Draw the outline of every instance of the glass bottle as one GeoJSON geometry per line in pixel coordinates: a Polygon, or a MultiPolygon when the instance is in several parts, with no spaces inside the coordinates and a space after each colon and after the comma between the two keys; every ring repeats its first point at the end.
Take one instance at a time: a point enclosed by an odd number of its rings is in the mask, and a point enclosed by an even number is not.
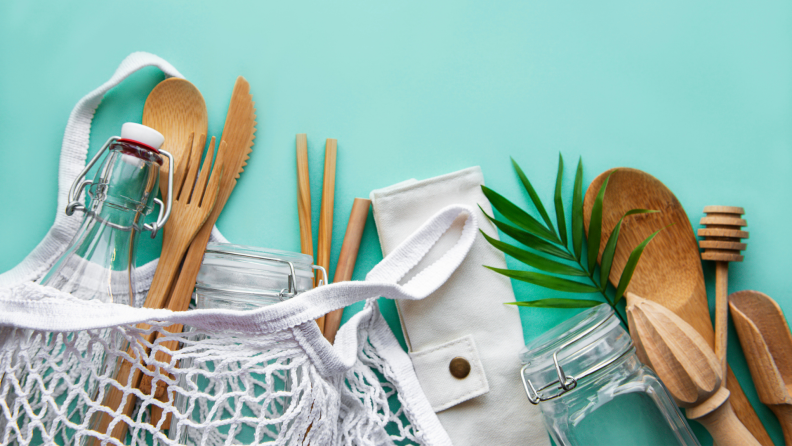
{"type": "Polygon", "coordinates": [[[668,392],[655,374],[638,360],[632,340],[608,305],[599,305],[564,322],[527,345],[520,354],[522,364],[521,377],[530,402],[540,405],[548,431],[558,446],[587,446],[627,444],[699,445],[698,441],[668,392]]]}
{"type": "Polygon", "coordinates": [[[161,201],[155,198],[158,187],[159,171],[165,154],[172,162],[170,154],[159,149],[165,138],[154,129],[135,123],[127,123],[122,126],[121,138],[114,137],[109,140],[75,180],[71,188],[66,213],[70,216],[76,209],[85,213],[80,227],[65,252],[43,278],[40,284],[54,287],[82,299],[142,306],[142,298],[136,301],[135,256],[137,234],[143,230],[150,230],[153,237],[169,216],[170,204],[166,210],[161,201]],[[143,220],[153,209],[155,201],[160,205],[160,216],[154,225],[144,224],[143,220]],[[89,169],[97,162],[105,151],[107,155],[92,181],[83,180],[89,169]],[[86,208],[79,200],[80,195],[85,188],[92,200],[86,208]]]}

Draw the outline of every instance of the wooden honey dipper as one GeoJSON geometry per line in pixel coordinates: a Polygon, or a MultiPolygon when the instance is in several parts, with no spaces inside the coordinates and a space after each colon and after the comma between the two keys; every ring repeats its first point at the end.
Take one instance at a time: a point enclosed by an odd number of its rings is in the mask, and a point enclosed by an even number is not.
{"type": "Polygon", "coordinates": [[[701,219],[700,223],[706,227],[698,230],[698,235],[703,238],[698,245],[704,250],[701,254],[702,260],[716,261],[716,303],[715,326],[715,352],[720,361],[723,370],[726,370],[727,330],[728,326],[728,262],[740,262],[744,259],[740,252],[746,249],[747,245],[740,240],[748,238],[749,232],[741,230],[748,223],[740,217],[744,214],[744,209],[740,207],[720,206],[707,206],[703,209],[706,216],[701,219]]]}

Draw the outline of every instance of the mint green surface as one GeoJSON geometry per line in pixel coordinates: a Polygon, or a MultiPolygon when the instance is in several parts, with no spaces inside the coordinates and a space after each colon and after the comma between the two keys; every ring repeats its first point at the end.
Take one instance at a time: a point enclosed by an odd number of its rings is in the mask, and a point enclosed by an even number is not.
{"type": "MultiPolygon", "coordinates": [[[[774,297],[788,314],[792,314],[789,267],[792,175],[792,7],[789,1],[725,2],[635,1],[569,2],[526,1],[492,2],[207,1],[166,1],[0,2],[0,179],[2,214],[0,221],[0,272],[15,266],[40,241],[54,220],[56,200],[58,156],[65,123],[77,100],[107,80],[124,57],[134,51],[150,51],[168,60],[203,92],[208,107],[210,134],[220,136],[235,77],[247,77],[258,109],[258,133],[251,160],[217,226],[231,242],[299,251],[294,144],[296,133],[308,133],[312,180],[314,227],[317,231],[325,138],[339,139],[332,259],[337,259],[353,198],[409,178],[423,179],[480,164],[489,186],[524,205],[528,201],[510,167],[509,155],[516,157],[547,204],[551,202],[558,151],[567,161],[564,197],[569,198],[577,157],[584,157],[586,185],[599,173],[614,166],[634,167],[652,173],[674,191],[697,228],[703,206],[713,204],[744,206],[751,234],[745,261],[730,268],[730,290],[757,289],[774,297]]],[[[96,114],[91,143],[91,154],[126,121],[140,121],[146,95],[164,76],[151,67],[135,75],[108,94],[96,114]]],[[[774,415],[757,400],[735,331],[730,331],[729,360],[775,443],[782,444],[782,434],[774,415]]],[[[573,310],[521,309],[525,335],[530,340],[571,314],[573,310]]],[[[373,222],[368,222],[355,274],[357,280],[382,258],[373,222]]],[[[514,284],[518,298],[567,297],[523,284],[514,284]]],[[[143,245],[140,261],[156,258],[159,240],[143,245]]],[[[383,311],[398,332],[393,304],[383,303],[383,311]]],[[[706,264],[705,271],[713,307],[713,266],[706,264]]],[[[710,436],[693,422],[702,444],[711,444],[710,436]]]]}

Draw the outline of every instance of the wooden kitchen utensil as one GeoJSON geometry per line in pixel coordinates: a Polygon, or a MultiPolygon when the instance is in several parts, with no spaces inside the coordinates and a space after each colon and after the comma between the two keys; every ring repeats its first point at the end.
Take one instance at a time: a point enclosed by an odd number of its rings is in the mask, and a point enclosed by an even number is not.
{"type": "MultiPolygon", "coordinates": [[[[191,243],[186,255],[176,283],[169,297],[166,307],[173,311],[186,311],[189,306],[196,280],[212,230],[244,169],[251,153],[256,130],[255,104],[250,93],[249,83],[241,75],[235,82],[222,135],[222,141],[218,150],[218,157],[222,154],[224,166],[216,202],[211,213],[191,243]]],[[[162,342],[163,350],[156,353],[156,360],[170,363],[170,358],[166,351],[177,349],[176,342],[162,342]]],[[[161,409],[157,406],[152,406],[151,421],[155,426],[160,417],[161,409]]],[[[181,332],[183,327],[179,324],[166,328],[170,332],[181,332]]],[[[151,378],[146,374],[141,385],[144,389],[150,385],[151,378]]],[[[164,397],[164,391],[157,393],[164,397]]]]}
{"type": "MultiPolygon", "coordinates": [[[[359,198],[355,198],[353,204],[336,268],[333,283],[351,280],[354,269],[361,240],[367,219],[371,202],[369,199],[359,198]]],[[[332,344],[337,333],[344,310],[340,308],[326,315],[324,335],[327,340],[332,344]]]]}
{"type": "Polygon", "coordinates": [[[717,356],[699,333],[678,316],[661,305],[641,298],[632,293],[627,293],[627,312],[631,336],[636,347],[636,352],[643,363],[652,368],[663,382],[679,406],[686,408],[687,417],[698,421],[705,426],[719,446],[739,446],[760,445],[735,415],[729,402],[729,391],[722,386],[723,370],[717,356]]]}
{"type": "Polygon", "coordinates": [[[241,76],[236,79],[222,135],[222,141],[218,150],[218,159],[223,159],[223,169],[216,201],[213,209],[190,245],[175,287],[168,300],[167,308],[176,311],[187,311],[196,280],[211,232],[245,167],[250,155],[255,137],[256,125],[255,104],[249,91],[249,83],[241,76]]]}
{"type": "MultiPolygon", "coordinates": [[[[177,168],[174,172],[174,185],[181,185],[187,164],[186,159],[190,152],[190,148],[185,145],[191,134],[198,135],[207,135],[208,118],[204,99],[198,89],[187,80],[179,78],[171,78],[159,83],[151,92],[145,102],[142,121],[143,125],[153,128],[161,133],[165,138],[161,148],[171,153],[177,168]]],[[[163,200],[167,199],[167,180],[170,167],[166,157],[160,170],[160,188],[163,200]]]]}
{"type": "Polygon", "coordinates": [[[726,360],[728,324],[728,262],[740,262],[744,259],[740,252],[746,249],[746,245],[739,240],[748,238],[748,232],[740,230],[748,224],[741,217],[744,213],[743,208],[723,206],[706,206],[703,212],[708,215],[700,220],[700,224],[707,226],[698,230],[698,235],[703,238],[700,242],[700,247],[704,249],[701,254],[702,260],[716,261],[716,294],[715,327],[715,351],[721,362],[723,368],[726,368],[726,360]]]}
{"type": "MultiPolygon", "coordinates": [[[[608,237],[624,213],[634,208],[655,209],[658,213],[635,215],[623,222],[618,245],[614,257],[609,279],[612,284],[617,285],[631,251],[647,237],[659,229],[664,228],[644,251],[627,290],[644,298],[658,303],[672,311],[692,326],[710,345],[714,347],[714,333],[710,319],[705,285],[699,250],[691,224],[684,210],[672,192],[662,183],[647,173],[632,168],[620,168],[610,178],[604,198],[600,250],[600,259],[608,237]]],[[[738,417],[763,446],[773,446],[772,442],[729,367],[727,385],[731,393],[730,401],[738,417]]],[[[584,220],[587,232],[594,201],[601,185],[614,169],[601,174],[591,182],[586,193],[584,204],[584,220]]]]}
{"type": "Polygon", "coordinates": [[[782,427],[786,445],[792,446],[792,372],[792,336],[787,322],[778,304],[768,296],[756,291],[739,291],[728,296],[731,313],[760,401],[769,407],[776,415],[782,427]]]}
{"type": "MultiPolygon", "coordinates": [[[[298,212],[301,248],[301,252],[315,258],[314,254],[312,234],[311,209],[311,200],[307,146],[307,134],[297,134],[296,139],[296,149],[298,192],[298,212]]],[[[324,332],[324,316],[316,320],[320,331],[324,332]]]]}
{"type": "MultiPolygon", "coordinates": [[[[199,144],[193,144],[192,137],[188,138],[187,144],[192,148],[187,162],[188,168],[183,183],[175,188],[171,216],[166,224],[161,256],[144,305],[147,308],[163,308],[174,277],[180,265],[182,257],[214,206],[223,172],[223,157],[221,152],[211,170],[214,155],[215,141],[213,137],[199,176],[198,169],[206,135],[199,135],[199,144]]],[[[137,369],[133,371],[131,362],[120,361],[115,378],[118,383],[129,383],[135,387],[139,385],[141,372],[137,369]]],[[[114,387],[110,387],[101,404],[116,411],[121,404],[123,393],[114,387]]],[[[117,423],[111,434],[114,438],[121,439],[125,437],[128,426],[123,422],[117,423]]],[[[105,432],[113,418],[103,411],[97,431],[105,432]]],[[[123,414],[130,415],[134,409],[136,401],[135,397],[129,397],[123,409],[123,414]]],[[[147,335],[147,339],[150,343],[155,339],[156,333],[147,335]]],[[[130,356],[134,357],[136,353],[130,348],[130,356]]]]}
{"type": "MultiPolygon", "coordinates": [[[[323,187],[319,226],[318,231],[317,254],[317,264],[325,269],[329,274],[330,254],[331,250],[335,184],[337,143],[337,139],[327,139],[326,142],[324,172],[323,177],[323,187]]],[[[323,334],[325,330],[325,317],[321,317],[317,322],[323,334]]]]}

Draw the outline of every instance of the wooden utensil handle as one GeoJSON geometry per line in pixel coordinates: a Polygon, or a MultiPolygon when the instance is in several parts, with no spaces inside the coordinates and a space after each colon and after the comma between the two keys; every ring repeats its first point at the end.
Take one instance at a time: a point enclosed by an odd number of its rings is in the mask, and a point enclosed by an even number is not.
{"type": "Polygon", "coordinates": [[[696,420],[705,426],[719,446],[760,446],[760,444],[740,421],[735,414],[729,402],[729,392],[724,386],[719,391],[707,401],[696,407],[687,410],[688,418],[696,420]]]}
{"type": "MultiPolygon", "coordinates": [[[[355,265],[363,232],[365,227],[371,202],[370,200],[361,198],[355,198],[345,234],[334,277],[333,283],[351,280],[355,265]]],[[[342,318],[344,309],[340,308],[326,315],[324,335],[329,342],[333,343],[342,318]]]]}
{"type": "MultiPolygon", "coordinates": [[[[167,383],[160,380],[156,383],[156,388],[153,388],[152,376],[145,375],[141,378],[139,388],[144,393],[151,393],[160,401],[167,404],[169,401],[167,383]]],[[[160,349],[154,354],[155,363],[160,363],[169,364],[171,361],[171,356],[167,351],[174,351],[178,350],[178,341],[174,340],[160,342],[160,349]]],[[[151,405],[150,424],[157,426],[163,413],[163,409],[155,405],[151,405]]],[[[167,332],[174,333],[182,332],[183,328],[183,324],[175,324],[166,328],[167,332]]],[[[170,424],[170,414],[163,424],[162,429],[167,429],[170,424]]],[[[154,363],[148,366],[152,372],[156,372],[154,363]]],[[[157,338],[163,337],[163,334],[158,334],[157,338]]],[[[169,374],[172,380],[173,375],[169,374]]]]}
{"type": "MultiPolygon", "coordinates": [[[[138,388],[142,374],[140,370],[133,368],[133,364],[128,361],[118,358],[114,380],[123,386],[127,384],[132,388],[138,388]]],[[[123,400],[124,392],[114,386],[110,386],[105,394],[102,405],[114,411],[119,408],[123,400]]],[[[115,417],[105,412],[95,414],[95,422],[90,423],[94,430],[102,433],[106,433],[109,426],[115,417]]],[[[111,433],[112,437],[124,441],[128,428],[127,424],[123,422],[119,422],[115,426],[111,433]]],[[[127,397],[122,413],[130,417],[137,402],[137,397],[130,392],[127,397]]],[[[135,357],[135,350],[130,346],[127,350],[127,354],[131,357],[135,357]]],[[[94,439],[91,444],[97,446],[102,442],[97,439],[94,439]]],[[[137,328],[146,329],[150,327],[145,324],[139,324],[137,328]]],[[[154,340],[154,335],[148,335],[148,341],[154,340]]]]}
{"type": "MultiPolygon", "coordinates": [[[[727,370],[727,345],[728,323],[728,270],[729,266],[728,262],[716,262],[716,298],[715,321],[715,352],[721,363],[722,370],[727,370]]],[[[722,385],[727,382],[726,373],[724,373],[722,385]]]]}
{"type": "Polygon", "coordinates": [[[792,406],[785,404],[778,405],[767,405],[774,412],[780,423],[783,431],[786,446],[792,446],[792,406]]]}

